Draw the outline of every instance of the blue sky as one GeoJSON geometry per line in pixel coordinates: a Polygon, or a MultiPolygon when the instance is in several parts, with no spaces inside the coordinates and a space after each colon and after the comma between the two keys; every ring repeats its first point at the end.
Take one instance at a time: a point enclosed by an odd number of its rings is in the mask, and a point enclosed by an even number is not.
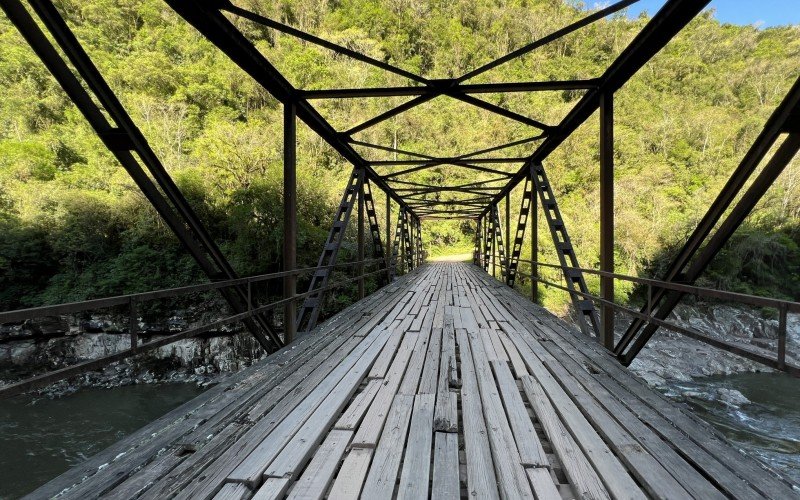
{"type": "MultiPolygon", "coordinates": [[[[708,7],[716,10],[716,18],[722,22],[737,24],[748,25],[757,23],[764,27],[792,24],[800,24],[800,0],[712,0],[708,7]]],[[[651,17],[664,4],[665,0],[641,0],[628,8],[629,15],[635,17],[645,9],[651,17]]]]}

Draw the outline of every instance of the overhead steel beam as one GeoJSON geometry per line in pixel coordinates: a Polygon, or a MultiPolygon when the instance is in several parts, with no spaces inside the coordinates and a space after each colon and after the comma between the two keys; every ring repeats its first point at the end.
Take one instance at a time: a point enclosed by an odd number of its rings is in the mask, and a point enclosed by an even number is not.
{"type": "Polygon", "coordinates": [[[350,144],[360,146],[381,150],[392,153],[406,155],[420,158],[428,160],[435,160],[436,156],[432,156],[391,147],[384,146],[356,140],[350,139],[350,144]]]}
{"type": "MultiPolygon", "coordinates": [[[[368,177],[376,186],[385,191],[401,206],[405,206],[405,201],[393,191],[347,141],[306,101],[300,98],[299,93],[291,84],[217,8],[231,9],[231,4],[225,1],[187,2],[180,0],[165,0],[177,13],[222,51],[235,63],[253,78],[276,98],[283,103],[294,101],[297,109],[297,116],[356,168],[363,169],[368,177]]],[[[237,14],[241,12],[230,11],[237,14]]]]}
{"type": "Polygon", "coordinates": [[[514,175],[511,173],[489,168],[477,166],[470,163],[460,162],[442,162],[440,163],[432,163],[418,166],[398,171],[383,175],[383,179],[389,179],[419,171],[437,167],[450,165],[455,166],[469,170],[478,171],[491,174],[504,176],[510,178],[514,175]]]}
{"type": "Polygon", "coordinates": [[[454,92],[447,92],[448,96],[479,108],[518,122],[530,126],[540,129],[547,134],[553,127],[542,122],[534,119],[509,110],[500,106],[488,102],[470,95],[454,92]]]}
{"type": "Polygon", "coordinates": [[[295,28],[234,5],[228,0],[208,0],[204,3],[213,4],[216,8],[221,9],[254,22],[282,32],[357,60],[420,83],[428,83],[427,79],[416,74],[376,59],[295,28]]]}
{"type": "Polygon", "coordinates": [[[525,179],[531,165],[542,164],[552,152],[599,108],[601,94],[614,92],[627,82],[640,68],[656,54],[684,27],[706,7],[710,0],[668,0],[634,39],[609,67],[600,78],[600,83],[597,88],[589,90],[563,120],[559,125],[555,127],[503,189],[494,199],[495,204],[500,202],[504,196],[525,179]]]}
{"type": "Polygon", "coordinates": [[[540,47],[552,42],[577,30],[631,5],[639,0],[622,0],[596,12],[580,20],[554,32],[542,38],[528,44],[463,75],[457,81],[462,82],[472,78],[514,59],[518,58],[540,47]]]}
{"type": "Polygon", "coordinates": [[[396,166],[427,165],[434,166],[446,164],[461,166],[469,164],[499,164],[518,163],[522,161],[526,161],[527,157],[509,157],[487,158],[448,157],[439,157],[431,160],[421,159],[397,160],[377,160],[368,162],[373,166],[396,166]]]}
{"type": "MultiPolygon", "coordinates": [[[[500,178],[477,181],[451,186],[457,188],[463,187],[484,186],[493,183],[504,182],[505,178],[500,178]]],[[[397,179],[387,179],[387,183],[415,186],[426,188],[433,187],[432,185],[397,179]]],[[[493,186],[490,188],[498,190],[503,188],[503,186],[493,186]]]]}
{"type": "MultiPolygon", "coordinates": [[[[587,90],[597,87],[599,79],[584,79],[581,80],[521,82],[499,83],[469,84],[454,84],[455,80],[441,80],[453,86],[453,91],[463,94],[506,93],[575,90],[587,90]]],[[[438,92],[427,86],[398,86],[396,87],[359,88],[311,90],[299,90],[300,97],[310,100],[319,99],[336,99],[419,96],[438,92]]]]}

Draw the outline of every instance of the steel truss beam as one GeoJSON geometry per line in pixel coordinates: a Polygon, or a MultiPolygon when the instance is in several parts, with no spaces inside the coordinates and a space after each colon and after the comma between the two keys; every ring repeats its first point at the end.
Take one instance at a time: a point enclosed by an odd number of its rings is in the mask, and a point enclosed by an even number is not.
{"type": "Polygon", "coordinates": [[[401,240],[405,265],[405,272],[409,272],[414,269],[414,254],[412,242],[412,237],[410,215],[406,209],[401,212],[401,240]]]}
{"type": "Polygon", "coordinates": [[[531,170],[533,184],[539,196],[540,200],[567,286],[570,291],[570,297],[578,316],[579,325],[584,335],[591,336],[593,330],[599,340],[599,328],[594,306],[591,300],[584,299],[581,295],[573,292],[589,293],[586,283],[569,236],[543,165],[535,165],[531,170]]]}
{"type": "Polygon", "coordinates": [[[394,172],[387,174],[382,177],[385,180],[389,180],[403,175],[444,165],[454,165],[469,170],[482,172],[502,176],[506,178],[511,178],[514,174],[499,170],[482,167],[464,162],[434,162],[422,165],[411,168],[394,172]]]}
{"type": "Polygon", "coordinates": [[[364,170],[367,178],[374,182],[377,187],[386,192],[401,206],[405,206],[404,200],[379,176],[342,135],[335,130],[306,100],[300,98],[299,92],[290,83],[218,9],[224,9],[238,15],[243,14],[225,0],[209,0],[202,2],[187,2],[180,0],[165,0],[176,12],[231,59],[235,63],[278,100],[285,103],[292,101],[296,104],[297,116],[342,156],[355,167],[364,170]]]}
{"type": "Polygon", "coordinates": [[[492,238],[491,239],[493,221],[490,217],[486,216],[479,217],[483,221],[482,230],[483,232],[481,236],[483,243],[483,269],[488,272],[489,271],[490,261],[492,258],[493,247],[492,238]]]}
{"type": "Polygon", "coordinates": [[[482,222],[482,218],[478,218],[476,221],[475,233],[473,253],[473,265],[480,266],[482,262],[482,222]]]}
{"type": "MultiPolygon", "coordinates": [[[[552,127],[506,109],[473,97],[462,90],[462,82],[527,53],[601,19],[634,3],[639,0],[623,0],[598,11],[568,26],[546,36],[466,74],[457,79],[439,80],[430,80],[368,57],[309,34],[274,21],[263,16],[232,6],[228,1],[219,1],[221,8],[256,22],[293,35],[297,37],[373,65],[423,84],[428,88],[428,93],[415,98],[344,132],[348,136],[364,130],[398,114],[409,110],[440,95],[445,95],[509,118],[541,129],[548,133],[552,127]]],[[[505,92],[512,91],[506,88],[505,92]]]]}
{"type": "Polygon", "coordinates": [[[525,232],[531,206],[532,196],[532,186],[533,168],[530,177],[525,180],[517,225],[508,267],[506,282],[509,286],[513,287],[515,283],[525,232]]]}
{"type": "Polygon", "coordinates": [[[403,236],[402,231],[404,214],[403,216],[404,209],[401,207],[398,212],[398,216],[392,245],[392,249],[390,257],[390,276],[392,281],[396,277],[398,265],[403,265],[403,260],[401,254],[402,251],[400,246],[403,236]]]}
{"type": "MultiPolygon", "coordinates": [[[[800,116],[800,77],[793,86],[765,124],[764,128],[692,234],[677,255],[666,272],[663,281],[690,284],[696,281],[784,169],[800,149],[800,132],[793,128],[797,116],[800,116]],[[772,147],[783,133],[789,133],[767,164],[723,220],[723,216],[752,176],[772,147]],[[702,243],[708,239],[708,243],[701,249],[702,243]]],[[[630,364],[659,327],[655,324],[646,325],[643,320],[637,319],[629,327],[613,350],[625,365],[630,364]]],[[[651,300],[651,310],[655,310],[654,317],[665,320],[682,298],[682,293],[656,289],[651,300]]]]}
{"type": "MultiPolygon", "coordinates": [[[[525,179],[531,166],[544,162],[551,153],[584,122],[599,109],[601,95],[605,93],[613,93],[623,85],[647,62],[657,53],[684,27],[707,6],[710,0],[668,0],[634,39],[609,67],[599,79],[600,83],[596,88],[590,89],[560,123],[548,135],[503,189],[494,199],[492,203],[499,203],[503,197],[525,179]]],[[[490,212],[488,206],[483,213],[490,212]]]]}
{"type": "MultiPolygon", "coordinates": [[[[500,93],[576,90],[586,90],[595,88],[598,84],[599,79],[579,80],[499,83],[475,84],[454,84],[455,80],[439,80],[441,86],[455,86],[458,92],[465,94],[500,93]]],[[[426,86],[399,86],[395,87],[361,88],[341,89],[310,90],[300,91],[300,96],[305,99],[338,99],[384,97],[421,96],[429,94],[436,91],[426,86]]]]}
{"type": "MultiPolygon", "coordinates": [[[[378,267],[382,270],[386,270],[386,263],[383,245],[381,239],[381,234],[374,203],[374,199],[371,191],[370,182],[365,178],[362,191],[369,229],[372,238],[373,250],[373,258],[380,259],[378,267]]],[[[382,272],[379,276],[383,277],[382,272]]]]}
{"type": "Polygon", "coordinates": [[[500,271],[501,277],[505,278],[508,269],[502,229],[499,214],[499,210],[497,206],[495,206],[493,211],[492,220],[492,238],[500,263],[500,271]]]}
{"type": "Polygon", "coordinates": [[[319,259],[317,268],[312,277],[307,296],[298,313],[296,324],[298,332],[307,333],[315,327],[324,301],[325,289],[335,266],[340,248],[355,204],[358,199],[364,183],[365,173],[362,169],[354,168],[333,221],[324,247],[319,259]]]}
{"type": "MultiPolygon", "coordinates": [[[[81,83],[21,3],[17,0],[0,2],[1,7],[108,148],[126,170],[145,196],[207,276],[213,280],[237,278],[235,272],[185,198],[177,187],[144,137],[66,23],[49,0],[31,0],[30,4],[44,25],[82,78],[81,83]],[[146,167],[153,180],[143,170],[141,164],[146,167]],[[109,123],[104,112],[111,118],[109,123]]],[[[272,330],[265,316],[257,315],[254,321],[249,319],[243,322],[267,352],[272,352],[282,346],[282,341],[272,330]]],[[[221,290],[222,295],[236,313],[242,313],[248,310],[248,295],[242,287],[236,287],[231,290],[221,290]]]]}
{"type": "Polygon", "coordinates": [[[479,158],[453,157],[451,158],[436,158],[433,160],[424,159],[404,160],[381,160],[369,161],[370,165],[377,167],[382,166],[413,166],[420,165],[433,166],[434,161],[438,165],[445,164],[470,167],[470,164],[499,164],[516,163],[527,160],[527,157],[510,157],[488,158],[479,158]]]}

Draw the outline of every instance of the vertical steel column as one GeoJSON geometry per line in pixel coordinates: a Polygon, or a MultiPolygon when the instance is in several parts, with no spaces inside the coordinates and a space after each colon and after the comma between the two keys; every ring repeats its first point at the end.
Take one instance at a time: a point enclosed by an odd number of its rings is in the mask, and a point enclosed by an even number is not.
{"type": "Polygon", "coordinates": [[[358,296],[359,300],[364,298],[365,294],[364,269],[365,250],[364,239],[365,234],[364,227],[364,184],[363,182],[359,184],[358,199],[357,230],[357,260],[359,263],[357,266],[357,273],[359,277],[358,282],[358,296]]]}
{"type": "Polygon", "coordinates": [[[497,210],[497,206],[495,204],[492,208],[493,213],[492,218],[491,243],[491,249],[492,277],[496,279],[496,262],[497,258],[496,253],[496,244],[497,222],[498,219],[496,214],[497,210]]]}
{"type": "MultiPolygon", "coordinates": [[[[483,225],[482,246],[483,244],[483,262],[482,262],[484,271],[489,272],[490,261],[491,247],[491,243],[489,239],[491,220],[489,219],[485,219],[483,225]]],[[[486,215],[487,218],[491,216],[491,206],[486,215]]]]}
{"type": "MultiPolygon", "coordinates": [[[[294,102],[290,101],[284,104],[284,169],[283,173],[284,203],[283,248],[283,271],[289,271],[295,270],[297,266],[297,204],[296,181],[296,107],[294,102]]],[[[296,331],[296,302],[292,300],[284,304],[284,343],[289,343],[294,339],[296,331]]],[[[292,274],[283,277],[283,299],[293,299],[296,294],[296,275],[292,274]]]]}
{"type": "MultiPolygon", "coordinates": [[[[531,190],[530,214],[531,236],[531,298],[533,302],[538,302],[539,297],[538,290],[538,245],[538,200],[535,188],[531,190]]],[[[531,182],[533,187],[533,170],[531,170],[531,182]]]]}
{"type": "Polygon", "coordinates": [[[386,256],[387,270],[389,274],[389,283],[391,283],[393,274],[391,270],[392,260],[392,250],[391,227],[391,199],[388,190],[385,194],[386,198],[385,228],[386,234],[386,256]]]}
{"type": "Polygon", "coordinates": [[[416,236],[414,226],[414,217],[409,213],[407,213],[408,223],[409,241],[410,257],[411,269],[416,268],[416,236]]]}
{"type": "MultiPolygon", "coordinates": [[[[613,93],[608,92],[601,94],[600,101],[600,248],[600,271],[614,273],[614,181],[613,144],[614,140],[613,129],[613,93]]],[[[602,303],[600,309],[600,334],[602,343],[609,351],[614,349],[614,310],[610,304],[602,303]]],[[[613,302],[614,298],[614,278],[607,276],[600,276],[600,296],[604,301],[613,302]]]]}
{"type": "Polygon", "coordinates": [[[475,243],[475,248],[473,258],[473,263],[478,266],[481,261],[481,232],[482,218],[480,217],[476,220],[475,243]]]}
{"type": "MultiPolygon", "coordinates": [[[[510,192],[506,194],[505,201],[505,244],[508,245],[509,251],[512,245],[510,238],[510,192]]],[[[506,257],[505,270],[506,268],[505,277],[505,283],[510,285],[510,272],[509,265],[510,267],[509,256],[507,252],[506,257]]],[[[501,264],[502,267],[502,261],[501,264]]]]}
{"type": "Polygon", "coordinates": [[[424,262],[424,248],[422,239],[421,228],[421,220],[416,216],[417,233],[418,257],[418,265],[422,265],[424,262]]]}

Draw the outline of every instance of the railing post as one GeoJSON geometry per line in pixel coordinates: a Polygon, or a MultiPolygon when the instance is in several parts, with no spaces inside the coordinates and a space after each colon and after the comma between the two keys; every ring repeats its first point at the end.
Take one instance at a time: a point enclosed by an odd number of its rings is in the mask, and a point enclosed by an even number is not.
{"type": "MultiPolygon", "coordinates": [[[[601,95],[600,100],[600,271],[614,273],[614,192],[613,137],[613,95],[610,91],[601,95]]],[[[601,339],[604,346],[610,350],[614,348],[614,309],[609,303],[602,303],[600,309],[601,339]]],[[[600,276],[600,296],[605,301],[614,302],[614,279],[609,276],[600,276]]]]}
{"type": "Polygon", "coordinates": [[[533,184],[533,178],[531,173],[531,180],[532,186],[531,193],[530,208],[531,244],[531,300],[536,303],[539,301],[538,286],[539,282],[538,277],[538,267],[537,263],[538,259],[538,200],[536,190],[533,184]]]}
{"type": "Polygon", "coordinates": [[[496,225],[497,217],[494,215],[497,208],[494,204],[492,207],[491,235],[491,259],[492,277],[496,279],[496,225]]]}
{"type": "MultiPolygon", "coordinates": [[[[283,245],[283,271],[294,271],[297,266],[297,247],[297,214],[296,191],[296,107],[294,102],[285,102],[284,107],[284,207],[283,245]]],[[[296,330],[296,305],[295,300],[289,300],[284,306],[284,343],[289,343],[294,339],[296,330]]],[[[283,277],[283,299],[293,299],[296,294],[296,275],[291,273],[283,277]]],[[[250,284],[248,280],[248,311],[251,306],[250,284]]]]}
{"type": "Polygon", "coordinates": [[[136,351],[138,346],[138,305],[136,300],[131,296],[129,303],[129,328],[130,346],[131,350],[136,351]]]}
{"type": "Polygon", "coordinates": [[[778,341],[778,351],[777,355],[778,367],[781,371],[786,369],[786,350],[787,328],[787,314],[788,306],[784,302],[779,308],[779,318],[778,341]]]}
{"type": "Polygon", "coordinates": [[[475,246],[473,258],[473,263],[478,266],[481,261],[481,233],[482,219],[480,216],[476,221],[475,246]]]}
{"type": "MultiPolygon", "coordinates": [[[[512,245],[510,238],[510,192],[505,195],[505,246],[506,250],[505,261],[505,274],[504,281],[508,286],[510,283],[510,262],[509,262],[512,245]]],[[[503,265],[501,261],[501,269],[503,265]]]]}
{"type": "Polygon", "coordinates": [[[392,263],[392,248],[391,225],[391,200],[389,192],[387,190],[385,194],[386,198],[385,230],[386,234],[386,263],[388,275],[389,276],[388,283],[391,283],[393,272],[391,269],[392,263]]]}
{"type": "Polygon", "coordinates": [[[365,294],[364,270],[364,266],[363,262],[365,257],[364,240],[364,191],[363,172],[362,174],[362,182],[359,183],[358,200],[357,233],[357,259],[359,263],[357,266],[357,273],[359,277],[358,282],[358,296],[359,300],[364,298],[365,294]]]}

